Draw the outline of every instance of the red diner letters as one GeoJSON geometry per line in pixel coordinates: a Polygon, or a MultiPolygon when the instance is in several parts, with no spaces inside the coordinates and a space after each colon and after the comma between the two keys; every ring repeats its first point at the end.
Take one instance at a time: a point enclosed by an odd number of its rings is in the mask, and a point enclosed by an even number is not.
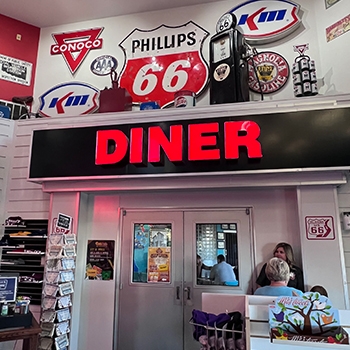
{"type": "MultiPolygon", "coordinates": [[[[161,163],[161,149],[171,162],[179,162],[183,160],[183,149],[184,131],[182,125],[171,125],[169,129],[169,138],[164,132],[160,126],[152,126],[148,128],[148,148],[146,151],[146,143],[144,139],[146,134],[144,128],[140,127],[130,128],[130,144],[128,137],[121,130],[97,130],[95,162],[96,165],[115,164],[121,161],[127,156],[129,150],[129,162],[132,164],[142,164],[147,156],[148,163],[161,163]],[[110,144],[116,146],[111,148],[110,144]]],[[[189,161],[207,161],[220,159],[220,142],[224,143],[224,155],[225,159],[239,159],[239,147],[245,147],[249,158],[262,158],[262,148],[258,138],[260,134],[260,128],[257,123],[250,121],[229,121],[224,123],[224,138],[220,141],[219,127],[219,123],[215,122],[209,123],[189,124],[188,129],[188,148],[187,152],[189,161]]]]}
{"type": "Polygon", "coordinates": [[[189,125],[188,130],[188,158],[190,161],[205,160],[215,160],[220,159],[220,151],[218,148],[204,149],[202,148],[205,146],[217,147],[217,139],[218,135],[209,135],[215,133],[217,134],[219,130],[219,123],[207,123],[205,124],[195,124],[189,125]]]}
{"type": "Polygon", "coordinates": [[[174,125],[170,127],[170,141],[166,136],[163,131],[159,126],[154,127],[150,127],[148,131],[148,161],[151,163],[158,163],[161,161],[160,156],[160,148],[162,148],[170,161],[175,162],[182,161],[182,153],[183,133],[183,129],[182,125],[174,125]]]}
{"type": "Polygon", "coordinates": [[[125,156],[128,149],[128,140],[126,135],[122,131],[118,130],[101,130],[97,132],[96,143],[96,149],[95,164],[97,165],[110,164],[114,164],[120,162],[125,156]],[[109,141],[113,141],[115,144],[115,148],[114,152],[110,153],[108,149],[109,147],[109,141]]]}
{"type": "Polygon", "coordinates": [[[260,128],[257,123],[250,121],[243,121],[239,122],[228,122],[224,123],[225,151],[225,159],[239,159],[239,146],[245,146],[247,150],[248,156],[250,158],[261,158],[262,156],[261,144],[257,139],[260,134],[260,128]],[[239,135],[240,131],[245,133],[245,135],[239,135]]]}

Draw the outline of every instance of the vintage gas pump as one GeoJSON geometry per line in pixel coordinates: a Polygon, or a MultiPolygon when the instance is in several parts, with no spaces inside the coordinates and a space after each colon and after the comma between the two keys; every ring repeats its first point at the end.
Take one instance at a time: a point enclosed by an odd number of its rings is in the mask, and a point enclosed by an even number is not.
{"type": "Polygon", "coordinates": [[[247,60],[245,60],[246,48],[245,41],[242,33],[235,29],[237,20],[234,14],[230,13],[226,13],[221,17],[217,23],[216,28],[217,33],[211,38],[210,43],[210,104],[217,104],[249,101],[248,70],[247,60]]]}

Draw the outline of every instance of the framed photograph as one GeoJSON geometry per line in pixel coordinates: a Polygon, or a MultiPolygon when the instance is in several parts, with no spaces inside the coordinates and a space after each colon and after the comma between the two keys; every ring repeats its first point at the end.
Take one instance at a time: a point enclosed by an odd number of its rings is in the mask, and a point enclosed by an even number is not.
{"type": "Polygon", "coordinates": [[[223,241],[218,241],[217,244],[217,248],[220,249],[225,249],[225,242],[223,241]]]}
{"type": "Polygon", "coordinates": [[[327,42],[331,41],[337,38],[343,34],[349,31],[350,31],[350,14],[345,17],[330,26],[326,28],[326,38],[327,42]]]}
{"type": "Polygon", "coordinates": [[[326,9],[330,8],[332,6],[336,3],[340,1],[341,0],[325,0],[325,5],[326,9]]]}
{"type": "Polygon", "coordinates": [[[217,235],[217,239],[220,240],[224,240],[225,239],[224,234],[223,232],[218,232],[217,235]]]}

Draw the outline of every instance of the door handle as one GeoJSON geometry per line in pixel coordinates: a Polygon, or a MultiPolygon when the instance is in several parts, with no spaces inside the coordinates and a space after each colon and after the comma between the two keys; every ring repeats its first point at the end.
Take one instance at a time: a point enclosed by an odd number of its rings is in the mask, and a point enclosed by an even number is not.
{"type": "Polygon", "coordinates": [[[180,286],[177,286],[176,289],[176,300],[180,300],[180,286]]]}
{"type": "Polygon", "coordinates": [[[190,300],[191,300],[191,288],[190,287],[186,287],[185,286],[184,291],[187,292],[187,298],[185,299],[190,300]]]}

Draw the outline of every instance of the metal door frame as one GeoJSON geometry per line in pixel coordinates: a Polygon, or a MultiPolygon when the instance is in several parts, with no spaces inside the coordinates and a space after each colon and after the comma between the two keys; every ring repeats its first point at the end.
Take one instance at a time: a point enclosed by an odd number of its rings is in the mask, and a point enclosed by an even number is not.
{"type": "MultiPolygon", "coordinates": [[[[169,212],[178,211],[183,213],[183,217],[185,212],[200,211],[209,211],[213,212],[226,211],[240,211],[244,210],[249,211],[248,226],[249,224],[249,233],[251,242],[250,257],[252,266],[256,266],[256,242],[254,226],[254,218],[253,207],[249,206],[239,207],[197,207],[175,206],[172,207],[169,206],[165,207],[149,207],[145,208],[135,207],[127,208],[129,207],[119,207],[119,224],[120,230],[117,239],[117,243],[118,251],[116,252],[118,267],[116,274],[115,282],[116,294],[115,292],[114,327],[115,331],[113,337],[113,350],[117,350],[119,326],[119,307],[120,295],[119,291],[121,287],[121,269],[122,239],[124,228],[124,217],[126,212],[130,212],[134,213],[141,212],[145,213],[150,212],[169,212]]],[[[256,278],[256,272],[254,268],[251,272],[252,278],[254,281],[256,278]]],[[[184,238],[184,221],[182,230],[183,234],[182,241],[184,238]]],[[[183,321],[183,328],[185,325],[183,321]]],[[[185,306],[183,305],[183,311],[185,306]]]]}

